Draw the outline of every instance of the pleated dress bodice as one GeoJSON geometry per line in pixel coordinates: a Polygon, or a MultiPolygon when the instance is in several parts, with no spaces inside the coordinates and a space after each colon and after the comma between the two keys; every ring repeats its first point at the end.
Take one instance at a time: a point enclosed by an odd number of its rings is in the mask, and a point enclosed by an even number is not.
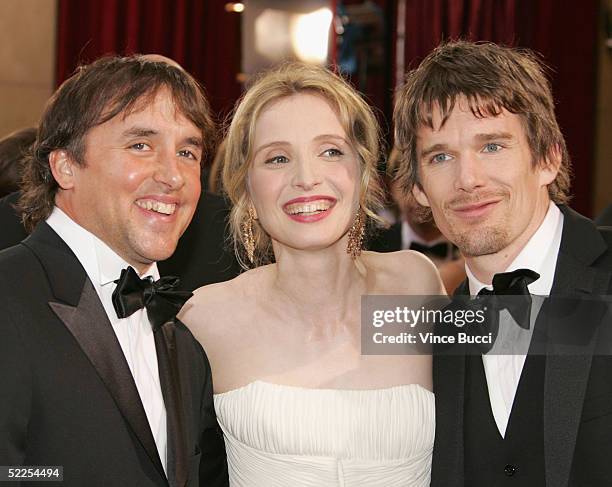
{"type": "Polygon", "coordinates": [[[416,384],[402,385],[385,389],[366,390],[312,389],[255,381],[241,388],[215,395],[215,406],[219,423],[224,433],[232,487],[328,486],[357,487],[428,486],[430,482],[431,459],[435,426],[434,396],[431,392],[416,384]]]}

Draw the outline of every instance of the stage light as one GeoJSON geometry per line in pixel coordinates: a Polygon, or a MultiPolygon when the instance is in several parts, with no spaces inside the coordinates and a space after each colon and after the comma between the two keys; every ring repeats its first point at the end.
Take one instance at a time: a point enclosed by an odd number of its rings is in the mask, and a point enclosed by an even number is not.
{"type": "Polygon", "coordinates": [[[287,53],[292,50],[291,41],[290,28],[292,16],[290,12],[274,9],[265,9],[256,18],[254,24],[255,51],[260,55],[264,57],[272,63],[280,62],[287,57],[287,53]]]}
{"type": "Polygon", "coordinates": [[[293,48],[296,55],[302,61],[322,64],[326,61],[328,54],[328,43],[330,27],[333,15],[330,9],[326,8],[322,8],[309,14],[294,15],[292,21],[291,35],[293,48]]]}
{"type": "Polygon", "coordinates": [[[249,0],[241,17],[242,33],[242,54],[241,71],[249,76],[287,60],[298,60],[309,63],[325,65],[329,54],[330,33],[332,29],[333,15],[329,0],[249,0]]]}
{"type": "Polygon", "coordinates": [[[242,3],[238,2],[228,2],[230,3],[226,3],[225,8],[226,11],[240,13],[244,11],[245,7],[246,6],[242,3]]]}

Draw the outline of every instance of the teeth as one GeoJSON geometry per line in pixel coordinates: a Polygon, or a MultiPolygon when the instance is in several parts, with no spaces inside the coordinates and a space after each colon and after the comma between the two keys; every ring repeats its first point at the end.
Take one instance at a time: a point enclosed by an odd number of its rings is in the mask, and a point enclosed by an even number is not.
{"type": "Polygon", "coordinates": [[[304,204],[300,203],[293,204],[286,207],[286,211],[290,214],[294,215],[295,214],[316,213],[314,212],[325,211],[331,207],[331,202],[328,200],[321,200],[304,204]]]}
{"type": "Polygon", "coordinates": [[[147,210],[151,210],[160,213],[164,214],[169,215],[173,214],[176,208],[176,204],[169,204],[165,203],[155,200],[139,200],[135,203],[140,207],[147,210]]]}

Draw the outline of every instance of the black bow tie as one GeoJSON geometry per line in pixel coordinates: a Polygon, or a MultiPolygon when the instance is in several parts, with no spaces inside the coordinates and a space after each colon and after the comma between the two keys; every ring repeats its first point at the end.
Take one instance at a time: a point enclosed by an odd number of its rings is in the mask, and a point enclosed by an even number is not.
{"type": "Polygon", "coordinates": [[[478,294],[479,297],[484,296],[493,296],[492,303],[494,308],[497,310],[507,309],[518,325],[529,330],[530,324],[531,296],[527,286],[538,279],[541,276],[537,273],[528,269],[517,269],[516,271],[495,274],[492,282],[493,286],[493,290],[489,290],[484,287],[478,294]]]}
{"type": "Polygon", "coordinates": [[[448,257],[449,253],[449,247],[451,244],[445,242],[436,244],[431,246],[426,245],[415,242],[411,242],[409,249],[426,254],[442,258],[448,257]]]}
{"type": "MultiPolygon", "coordinates": [[[[519,269],[512,272],[496,274],[493,279],[493,291],[483,288],[474,299],[463,295],[456,295],[446,309],[467,311],[471,311],[478,316],[484,316],[484,321],[460,328],[455,328],[454,333],[461,331],[472,338],[470,347],[476,354],[484,354],[490,351],[496,341],[499,330],[499,312],[505,308],[520,327],[528,330],[530,326],[531,296],[527,286],[539,278],[539,274],[527,269],[519,269]],[[483,337],[487,339],[490,335],[491,340],[482,341],[483,337]]],[[[443,334],[449,334],[443,327],[443,334]]]]}
{"type": "Polygon", "coordinates": [[[178,291],[174,290],[179,284],[179,278],[172,276],[163,277],[156,281],[151,278],[141,279],[131,266],[122,270],[120,278],[116,280],[117,286],[112,296],[112,302],[118,317],[123,318],[128,317],[142,308],[146,308],[148,317],[154,331],[166,322],[174,318],[185,302],[192,296],[192,292],[178,291]]]}

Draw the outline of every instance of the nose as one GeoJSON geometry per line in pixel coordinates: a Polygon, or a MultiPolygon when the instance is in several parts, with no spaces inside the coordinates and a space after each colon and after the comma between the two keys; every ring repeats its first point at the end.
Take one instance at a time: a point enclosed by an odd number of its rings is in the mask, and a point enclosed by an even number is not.
{"type": "Polygon", "coordinates": [[[460,156],[459,163],[455,165],[457,173],[455,179],[455,189],[467,192],[471,192],[485,185],[487,176],[486,173],[485,162],[480,160],[475,154],[465,153],[460,156]]]}
{"type": "Polygon", "coordinates": [[[321,183],[321,179],[318,166],[317,161],[313,160],[306,156],[299,156],[296,160],[294,166],[294,172],[292,176],[292,185],[305,191],[311,190],[321,183]]]}
{"type": "Polygon", "coordinates": [[[158,158],[153,179],[165,186],[170,190],[176,191],[182,187],[185,183],[183,172],[182,162],[179,156],[173,151],[168,150],[163,152],[158,158]]]}

